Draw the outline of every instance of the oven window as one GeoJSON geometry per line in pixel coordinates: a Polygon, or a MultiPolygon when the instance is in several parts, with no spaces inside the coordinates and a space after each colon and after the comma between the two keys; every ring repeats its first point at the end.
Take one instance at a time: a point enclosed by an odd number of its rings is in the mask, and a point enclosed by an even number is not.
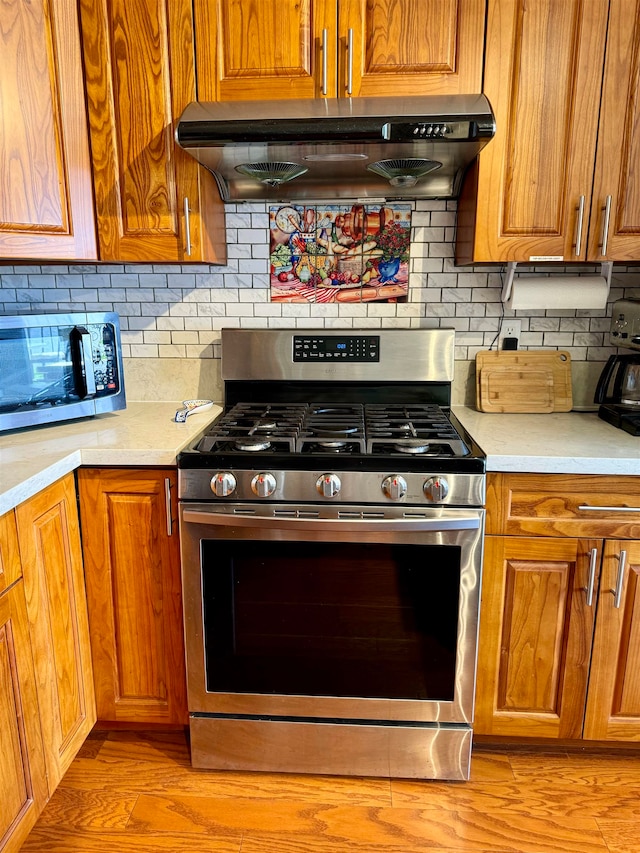
{"type": "Polygon", "coordinates": [[[461,558],[460,547],[354,543],[246,541],[202,541],[206,675],[208,692],[216,692],[380,698],[453,700],[461,558]]]}

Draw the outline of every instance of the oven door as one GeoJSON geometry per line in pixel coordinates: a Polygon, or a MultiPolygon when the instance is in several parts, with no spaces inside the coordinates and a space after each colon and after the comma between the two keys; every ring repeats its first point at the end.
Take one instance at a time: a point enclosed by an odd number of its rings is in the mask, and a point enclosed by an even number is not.
{"type": "Polygon", "coordinates": [[[471,724],[473,708],[484,510],[384,508],[384,513],[368,507],[343,507],[185,504],[181,506],[182,564],[190,715],[263,715],[292,718],[404,721],[471,724]]]}

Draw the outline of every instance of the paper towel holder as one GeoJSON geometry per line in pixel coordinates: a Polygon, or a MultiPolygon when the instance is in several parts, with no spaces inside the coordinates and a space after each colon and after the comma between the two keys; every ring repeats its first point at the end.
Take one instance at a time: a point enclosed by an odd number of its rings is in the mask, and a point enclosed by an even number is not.
{"type": "MultiPolygon", "coordinates": [[[[506,277],[503,288],[501,298],[502,302],[505,303],[510,299],[516,269],[518,262],[508,262],[507,265],[506,277]]],[[[606,281],[607,287],[607,296],[610,290],[613,262],[604,260],[601,264],[601,274],[606,281]]]]}

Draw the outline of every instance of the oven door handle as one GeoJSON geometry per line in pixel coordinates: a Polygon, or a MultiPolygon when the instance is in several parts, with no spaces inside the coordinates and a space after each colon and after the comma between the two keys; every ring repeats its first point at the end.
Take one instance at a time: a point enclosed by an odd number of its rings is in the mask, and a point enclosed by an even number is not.
{"type": "Polygon", "coordinates": [[[281,516],[233,515],[222,513],[198,511],[185,509],[182,516],[184,522],[206,525],[285,529],[289,528],[333,530],[362,532],[367,529],[381,531],[415,530],[425,532],[438,532],[480,528],[482,516],[480,511],[467,515],[463,514],[452,517],[429,518],[425,517],[381,518],[323,518],[312,516],[281,516]]]}

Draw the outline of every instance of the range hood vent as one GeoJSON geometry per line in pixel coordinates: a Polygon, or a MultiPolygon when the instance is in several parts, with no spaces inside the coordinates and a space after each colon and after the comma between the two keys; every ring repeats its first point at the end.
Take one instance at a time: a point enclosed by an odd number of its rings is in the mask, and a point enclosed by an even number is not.
{"type": "Polygon", "coordinates": [[[302,175],[309,170],[296,163],[282,162],[268,162],[266,163],[256,163],[242,164],[235,167],[238,172],[251,178],[253,178],[271,187],[276,187],[302,175]]]}
{"type": "Polygon", "coordinates": [[[282,201],[301,200],[456,198],[459,194],[465,170],[495,133],[495,122],[489,103],[484,95],[461,95],[402,98],[360,98],[192,103],[183,112],[176,129],[176,141],[215,176],[223,201],[262,200],[282,201]]]}
{"type": "Polygon", "coordinates": [[[394,159],[392,160],[383,160],[367,166],[368,170],[387,179],[392,187],[412,187],[416,185],[418,180],[433,171],[442,167],[442,163],[425,159],[394,159]]]}

